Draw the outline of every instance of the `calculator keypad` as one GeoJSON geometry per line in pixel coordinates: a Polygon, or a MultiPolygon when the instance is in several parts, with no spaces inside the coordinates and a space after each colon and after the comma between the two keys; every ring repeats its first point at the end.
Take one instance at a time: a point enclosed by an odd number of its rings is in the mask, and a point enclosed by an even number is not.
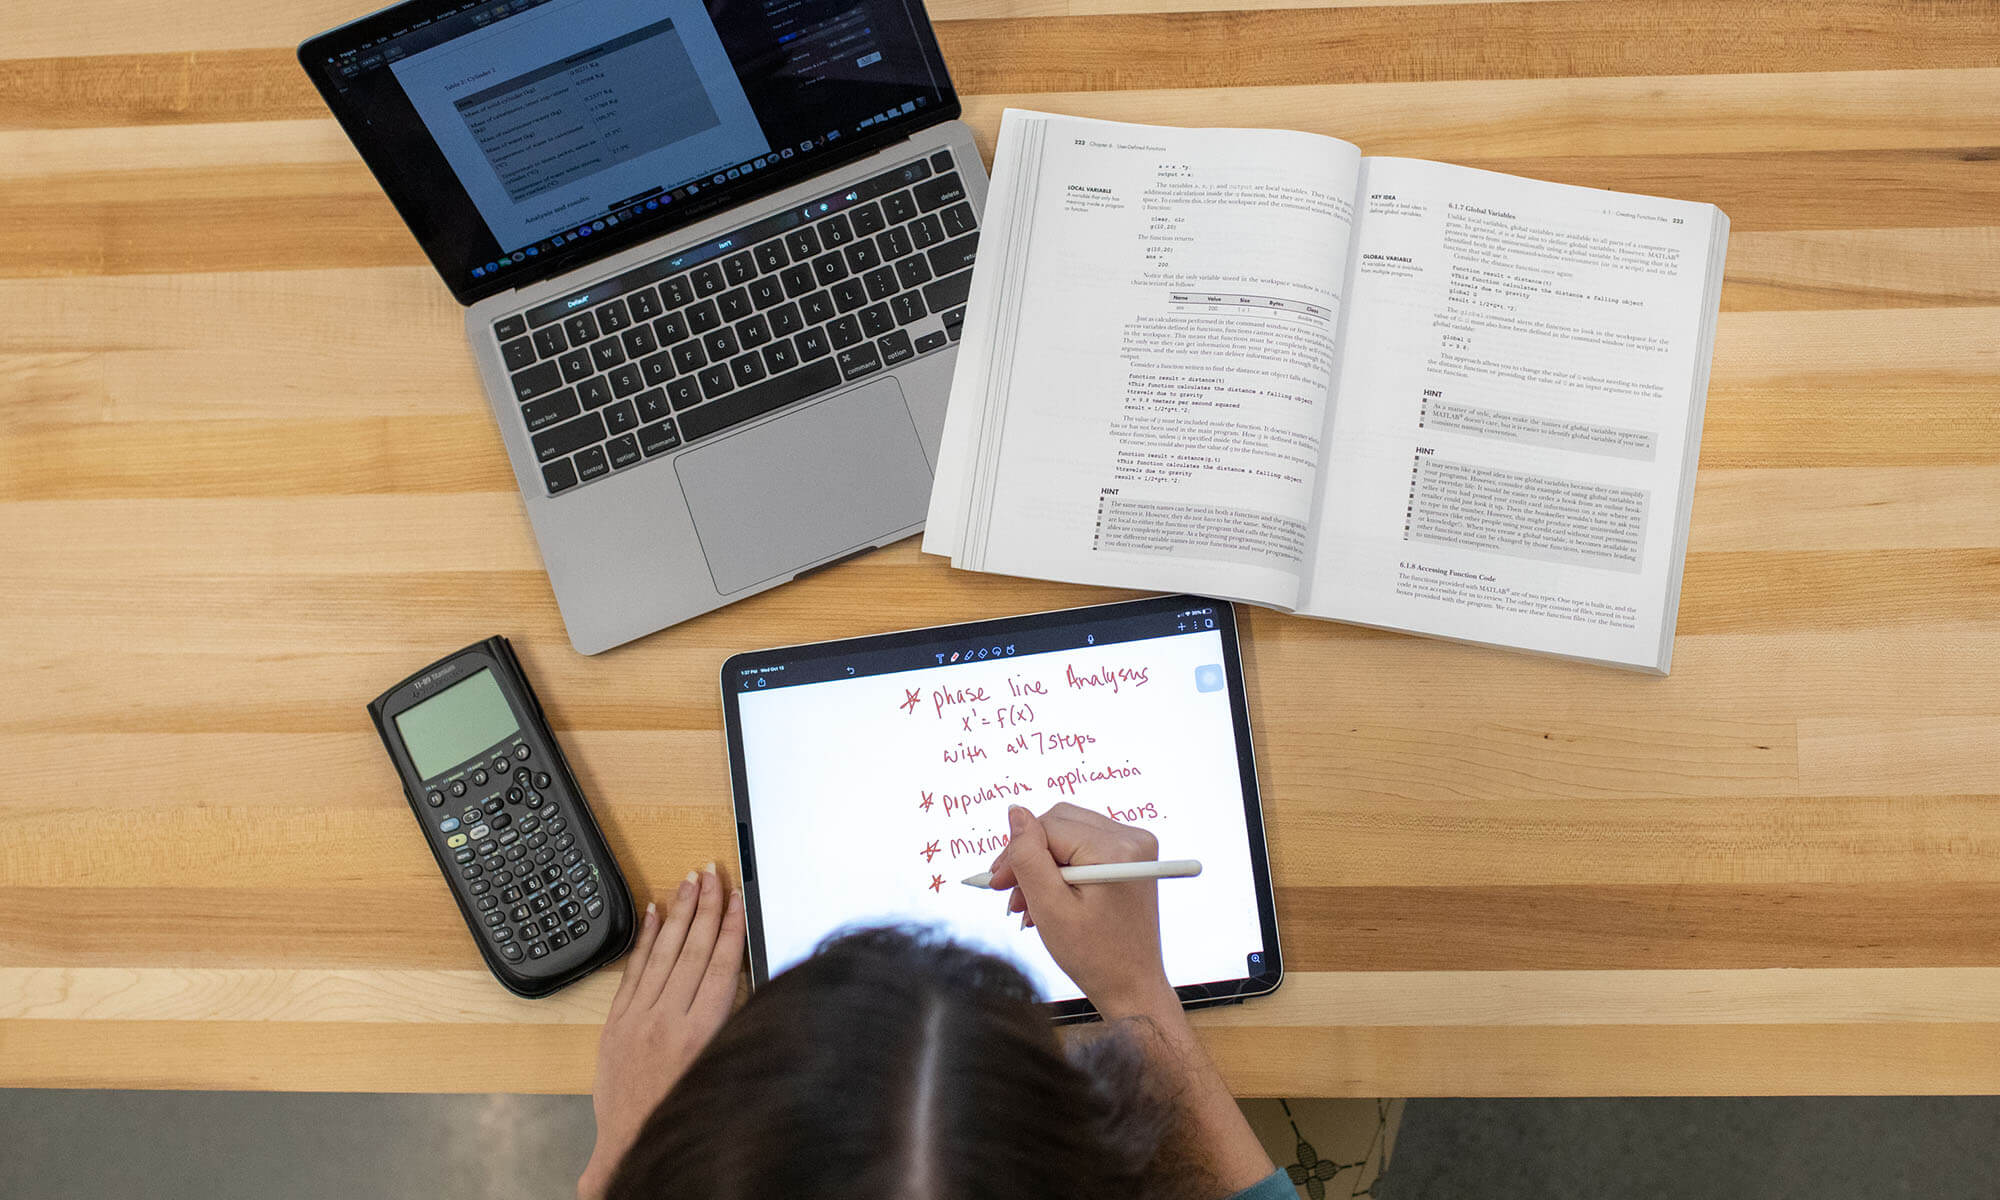
{"type": "Polygon", "coordinates": [[[542,960],[587,936],[606,910],[593,864],[568,828],[566,806],[546,794],[555,781],[550,773],[540,769],[525,741],[493,748],[454,778],[432,781],[425,794],[428,807],[443,808],[445,794],[467,801],[459,812],[426,817],[436,836],[446,841],[480,919],[478,931],[508,963],[542,960]]]}

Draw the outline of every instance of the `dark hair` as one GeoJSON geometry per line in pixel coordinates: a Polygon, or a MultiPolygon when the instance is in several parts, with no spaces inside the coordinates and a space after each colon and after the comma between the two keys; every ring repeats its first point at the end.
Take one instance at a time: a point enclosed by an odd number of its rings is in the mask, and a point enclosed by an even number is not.
{"type": "Polygon", "coordinates": [[[1148,1085],[1144,1053],[1135,1039],[1110,1034],[1087,1040],[1067,1056],[1028,980],[1008,962],[917,930],[871,929],[835,937],[810,958],[774,979],[733,1016],[649,1118],[609,1185],[608,1200],[753,1200],[794,1196],[830,1200],[972,1200],[1006,1197],[1090,1200],[1158,1194],[1173,1104],[1148,1085]]]}

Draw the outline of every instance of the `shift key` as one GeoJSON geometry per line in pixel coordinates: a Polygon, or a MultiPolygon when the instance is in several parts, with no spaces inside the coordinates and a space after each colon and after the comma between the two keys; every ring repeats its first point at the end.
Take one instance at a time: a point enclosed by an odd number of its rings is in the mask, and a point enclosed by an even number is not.
{"type": "Polygon", "coordinates": [[[591,411],[580,417],[534,435],[532,439],[539,463],[546,463],[582,448],[603,441],[607,435],[603,420],[597,411],[591,411]]]}

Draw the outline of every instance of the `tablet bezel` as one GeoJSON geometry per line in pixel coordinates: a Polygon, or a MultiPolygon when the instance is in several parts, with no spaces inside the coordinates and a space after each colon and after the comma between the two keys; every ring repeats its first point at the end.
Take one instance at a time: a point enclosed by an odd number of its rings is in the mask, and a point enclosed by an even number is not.
{"type": "MultiPolygon", "coordinates": [[[[719,677],[739,856],[739,876],[745,899],[752,988],[762,987],[769,979],[742,730],[736,690],[729,683],[745,670],[931,645],[946,647],[1002,640],[1010,633],[1122,621],[1137,616],[1174,613],[1193,607],[1213,607],[1217,613],[1245,810],[1245,820],[1266,963],[1263,974],[1175,987],[1184,1008],[1191,1009],[1231,1003],[1274,992],[1283,980],[1283,962],[1234,608],[1228,601],[1190,595],[1173,595],[994,619],[738,653],[725,660],[719,677]]],[[[1052,1002],[1049,1006],[1058,1021],[1086,1020],[1097,1014],[1087,999],[1052,1002]]]]}

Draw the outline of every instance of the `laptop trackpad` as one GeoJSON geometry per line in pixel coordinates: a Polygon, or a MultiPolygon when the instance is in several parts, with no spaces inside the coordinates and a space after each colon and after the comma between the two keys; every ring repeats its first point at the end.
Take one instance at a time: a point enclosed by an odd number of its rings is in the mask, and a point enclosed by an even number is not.
{"type": "Polygon", "coordinates": [[[892,377],[825,400],[677,457],[674,463],[716,588],[725,595],[836,557],[925,520],[933,475],[900,388],[892,377]]]}

